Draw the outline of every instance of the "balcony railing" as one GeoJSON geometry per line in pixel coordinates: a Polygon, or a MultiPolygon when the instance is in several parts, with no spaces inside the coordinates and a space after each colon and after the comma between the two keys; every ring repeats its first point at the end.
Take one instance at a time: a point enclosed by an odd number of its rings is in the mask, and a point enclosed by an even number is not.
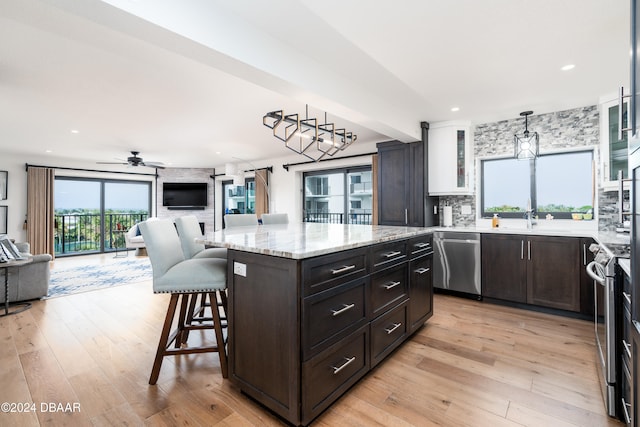
{"type": "Polygon", "coordinates": [[[102,223],[102,214],[54,214],[55,224],[55,238],[54,249],[56,255],[64,255],[84,253],[110,252],[116,249],[125,247],[124,234],[129,228],[138,222],[148,219],[148,213],[109,213],[104,215],[104,227],[102,223]]]}
{"type": "Polygon", "coordinates": [[[347,223],[352,224],[371,224],[372,214],[370,213],[350,213],[346,215],[342,213],[316,212],[306,211],[304,215],[304,222],[329,223],[343,224],[347,223]]]}

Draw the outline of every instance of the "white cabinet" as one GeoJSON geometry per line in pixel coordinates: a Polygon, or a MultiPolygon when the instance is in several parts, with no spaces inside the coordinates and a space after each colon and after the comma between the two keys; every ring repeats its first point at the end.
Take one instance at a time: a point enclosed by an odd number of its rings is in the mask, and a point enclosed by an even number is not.
{"type": "MultiPolygon", "coordinates": [[[[619,110],[618,99],[616,95],[611,95],[606,97],[601,98],[599,106],[600,111],[600,185],[604,191],[608,191],[618,190],[618,171],[623,170],[623,178],[628,178],[628,136],[629,132],[623,132],[623,139],[618,139],[619,117],[619,110]]],[[[625,99],[623,103],[623,128],[627,128],[627,119],[628,103],[625,99]]]]}
{"type": "Polygon", "coordinates": [[[429,131],[428,151],[429,155],[428,159],[429,195],[433,196],[444,195],[471,195],[474,191],[474,174],[473,170],[474,162],[472,140],[472,129],[469,122],[442,122],[431,124],[429,131]]]}

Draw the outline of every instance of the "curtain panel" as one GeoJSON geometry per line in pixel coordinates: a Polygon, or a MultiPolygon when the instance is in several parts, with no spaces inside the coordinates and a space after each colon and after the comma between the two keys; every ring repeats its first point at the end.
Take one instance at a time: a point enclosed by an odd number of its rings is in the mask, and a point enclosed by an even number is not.
{"type": "Polygon", "coordinates": [[[269,190],[268,185],[269,181],[268,170],[266,169],[260,169],[255,171],[255,213],[259,219],[263,213],[269,213],[269,190]]]}
{"type": "Polygon", "coordinates": [[[54,188],[55,172],[53,168],[48,168],[28,166],[27,171],[27,240],[30,244],[32,254],[41,254],[48,253],[53,257],[55,253],[54,248],[54,235],[55,231],[54,216],[54,188]]]}

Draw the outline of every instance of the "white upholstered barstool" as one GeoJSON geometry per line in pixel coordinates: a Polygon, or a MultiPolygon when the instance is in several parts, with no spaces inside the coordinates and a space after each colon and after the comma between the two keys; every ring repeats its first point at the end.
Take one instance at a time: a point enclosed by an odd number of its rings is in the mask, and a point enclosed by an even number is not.
{"type": "Polygon", "coordinates": [[[261,215],[262,225],[277,224],[286,224],[289,222],[287,213],[265,213],[261,215]]]}
{"type": "Polygon", "coordinates": [[[177,232],[171,220],[159,220],[151,222],[143,222],[139,224],[147,249],[153,272],[153,293],[170,293],[171,297],[164,322],[150,378],[149,384],[156,384],[164,357],[186,354],[215,352],[219,354],[221,373],[224,378],[228,376],[227,357],[222,321],[217,303],[210,304],[211,317],[194,316],[195,313],[201,314],[204,308],[200,306],[192,311],[190,301],[202,294],[207,295],[210,301],[218,301],[220,294],[226,290],[226,274],[227,264],[226,259],[216,258],[199,258],[185,259],[177,232]],[[209,330],[215,330],[215,345],[204,345],[190,348],[187,343],[190,330],[209,330]],[[176,328],[171,330],[178,305],[180,306],[176,328]]]}
{"type": "Polygon", "coordinates": [[[224,218],[225,227],[230,228],[234,227],[247,226],[258,226],[257,214],[225,214],[223,220],[224,218]]]}
{"type": "Polygon", "coordinates": [[[195,242],[195,239],[203,237],[197,218],[193,215],[188,215],[174,219],[180,240],[183,253],[186,259],[195,258],[221,258],[226,259],[227,255],[227,251],[226,248],[206,248],[204,244],[195,242]]]}

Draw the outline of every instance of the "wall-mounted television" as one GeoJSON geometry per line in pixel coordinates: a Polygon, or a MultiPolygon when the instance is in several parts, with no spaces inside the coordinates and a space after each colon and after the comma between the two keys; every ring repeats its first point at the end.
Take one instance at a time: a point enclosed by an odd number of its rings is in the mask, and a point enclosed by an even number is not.
{"type": "Polygon", "coordinates": [[[207,183],[189,182],[163,182],[163,206],[173,209],[204,209],[207,205],[207,183]]]}

